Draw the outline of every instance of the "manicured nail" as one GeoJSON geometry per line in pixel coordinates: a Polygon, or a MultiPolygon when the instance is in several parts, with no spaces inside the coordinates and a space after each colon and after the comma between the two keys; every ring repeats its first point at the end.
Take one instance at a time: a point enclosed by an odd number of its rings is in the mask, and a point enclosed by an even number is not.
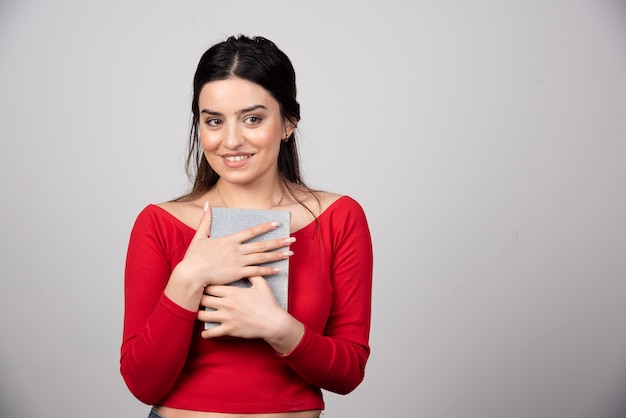
{"type": "Polygon", "coordinates": [[[282,253],[284,256],[292,256],[294,254],[293,251],[286,251],[282,253]]]}
{"type": "Polygon", "coordinates": [[[296,241],[296,238],[294,237],[290,237],[286,238],[284,242],[287,244],[290,244],[296,241]]]}
{"type": "Polygon", "coordinates": [[[280,222],[274,221],[273,223],[272,221],[270,225],[275,228],[279,226],[280,226],[280,222]]]}
{"type": "Polygon", "coordinates": [[[206,200],[203,207],[203,211],[206,212],[208,211],[209,207],[209,202],[207,201],[206,200]]]}

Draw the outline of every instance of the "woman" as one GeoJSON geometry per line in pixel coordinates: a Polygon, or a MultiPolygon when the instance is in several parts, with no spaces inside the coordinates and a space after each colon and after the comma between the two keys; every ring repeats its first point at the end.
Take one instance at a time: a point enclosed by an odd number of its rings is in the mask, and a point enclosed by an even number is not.
{"type": "Polygon", "coordinates": [[[300,118],[296,94],[295,73],[288,57],[266,38],[238,36],[209,48],[200,59],[194,78],[193,117],[187,166],[193,186],[189,193],[173,201],[147,206],[138,216],[131,233],[125,270],[125,315],[120,370],[131,392],[141,401],[154,406],[149,416],[169,418],[262,417],[315,418],[324,408],[321,389],[346,394],[362,381],[369,350],[372,266],[372,246],[366,218],[360,205],[350,197],[309,189],[301,179],[294,131],[300,118]],[[228,207],[283,210],[291,211],[291,237],[253,243],[245,242],[276,227],[275,223],[262,224],[222,238],[210,238],[211,207],[228,207]],[[264,278],[278,271],[258,264],[289,258],[289,312],[279,306],[264,278]],[[251,288],[225,286],[243,277],[250,278],[251,288]],[[203,322],[217,322],[221,325],[204,330],[203,322]],[[271,251],[289,246],[289,251],[271,251]]]}

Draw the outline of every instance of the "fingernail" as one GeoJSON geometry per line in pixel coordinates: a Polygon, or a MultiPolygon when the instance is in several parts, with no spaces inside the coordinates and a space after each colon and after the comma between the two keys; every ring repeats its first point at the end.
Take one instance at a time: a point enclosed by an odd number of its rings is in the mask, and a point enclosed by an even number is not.
{"type": "Polygon", "coordinates": [[[293,251],[286,251],[282,253],[284,254],[282,255],[287,256],[292,256],[294,254],[293,251]]]}
{"type": "Polygon", "coordinates": [[[203,211],[206,212],[208,211],[209,207],[209,202],[207,201],[206,200],[203,207],[203,211]]]}
{"type": "Polygon", "coordinates": [[[285,243],[289,244],[295,242],[296,240],[296,238],[294,237],[289,237],[285,239],[285,243]]]}
{"type": "Polygon", "coordinates": [[[278,222],[274,221],[273,223],[272,221],[270,225],[273,227],[277,227],[280,226],[280,222],[278,222]]]}

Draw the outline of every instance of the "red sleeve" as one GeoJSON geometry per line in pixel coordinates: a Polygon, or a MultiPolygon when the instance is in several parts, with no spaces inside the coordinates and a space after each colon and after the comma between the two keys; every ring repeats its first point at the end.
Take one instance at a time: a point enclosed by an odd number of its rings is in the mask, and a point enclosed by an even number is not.
{"type": "Polygon", "coordinates": [[[171,262],[168,256],[170,241],[167,235],[172,232],[162,225],[149,206],[138,217],[131,233],[127,254],[125,274],[125,303],[124,326],[120,366],[121,373],[130,391],[141,401],[147,404],[157,403],[169,390],[182,370],[189,348],[196,314],[181,307],[166,297],[163,292],[171,273],[171,262]]]}
{"type": "Polygon", "coordinates": [[[332,277],[333,293],[331,309],[324,335],[307,328],[302,340],[296,348],[284,358],[296,372],[311,383],[323,389],[342,394],[349,393],[357,387],[363,379],[366,362],[369,356],[369,336],[371,317],[371,299],[373,264],[373,253],[370,233],[365,215],[361,207],[353,199],[348,199],[346,211],[332,217],[331,224],[328,229],[322,228],[324,232],[333,234],[332,239],[333,252],[332,257],[332,277]]]}

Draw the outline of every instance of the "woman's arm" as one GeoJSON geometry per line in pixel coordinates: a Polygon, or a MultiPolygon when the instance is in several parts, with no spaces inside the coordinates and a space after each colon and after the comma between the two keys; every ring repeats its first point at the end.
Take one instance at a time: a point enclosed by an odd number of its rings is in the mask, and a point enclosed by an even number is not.
{"type": "Polygon", "coordinates": [[[271,274],[275,269],[255,265],[289,257],[286,253],[266,251],[285,246],[285,239],[245,243],[250,239],[277,227],[270,223],[259,225],[225,237],[208,238],[211,220],[209,207],[205,207],[199,226],[192,238],[181,239],[182,232],[174,233],[171,226],[162,226],[152,210],[146,210],[140,214],[131,233],[127,257],[125,276],[125,308],[124,331],[121,358],[121,372],[131,392],[139,399],[146,403],[155,403],[165,395],[175,382],[183,367],[188,353],[198,309],[204,290],[208,285],[229,283],[247,275],[271,274]],[[186,251],[181,261],[172,269],[172,251],[186,251]]]}
{"type": "Polygon", "coordinates": [[[195,321],[196,313],[181,307],[163,294],[172,270],[167,254],[168,232],[161,227],[153,211],[147,208],[138,217],[131,233],[127,254],[125,273],[125,304],[124,327],[120,366],[122,375],[130,391],[141,401],[148,404],[154,404],[164,396],[174,383],[183,367],[188,352],[195,321]]]}
{"type": "Polygon", "coordinates": [[[332,233],[332,255],[326,255],[331,259],[333,295],[332,293],[332,305],[323,336],[307,327],[302,339],[292,351],[284,359],[293,369],[308,381],[317,386],[333,392],[344,394],[354,390],[363,379],[365,366],[369,355],[369,334],[371,318],[371,301],[373,262],[372,242],[366,218],[362,208],[354,201],[350,199],[347,203],[347,208],[338,219],[333,219],[332,226],[326,233],[332,233]]]}

